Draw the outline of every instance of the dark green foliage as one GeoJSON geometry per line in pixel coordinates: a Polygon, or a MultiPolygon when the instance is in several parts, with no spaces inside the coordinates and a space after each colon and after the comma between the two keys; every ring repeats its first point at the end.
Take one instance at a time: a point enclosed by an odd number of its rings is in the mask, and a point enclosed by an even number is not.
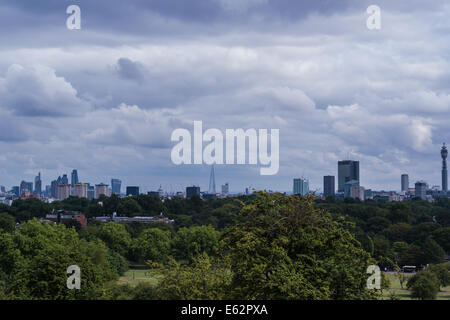
{"type": "Polygon", "coordinates": [[[421,300],[431,300],[436,299],[437,294],[439,290],[440,286],[439,280],[435,273],[428,271],[421,271],[416,274],[409,279],[407,284],[407,288],[411,291],[411,297],[421,300]]]}

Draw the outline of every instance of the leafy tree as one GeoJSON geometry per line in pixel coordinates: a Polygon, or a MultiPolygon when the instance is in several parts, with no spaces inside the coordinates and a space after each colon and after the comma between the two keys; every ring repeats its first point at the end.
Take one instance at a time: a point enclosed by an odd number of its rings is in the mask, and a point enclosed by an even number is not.
{"type": "Polygon", "coordinates": [[[117,278],[117,274],[106,259],[108,250],[105,245],[100,242],[90,242],[80,239],[74,229],[68,229],[63,225],[48,224],[33,220],[23,225],[13,234],[2,234],[0,238],[0,245],[2,249],[2,259],[0,259],[0,271],[6,287],[6,293],[9,298],[20,299],[99,299],[103,297],[105,283],[117,278]],[[82,273],[81,278],[81,290],[68,290],[66,285],[67,279],[67,266],[76,265],[80,267],[82,273]]]}
{"type": "Polygon", "coordinates": [[[159,262],[164,261],[170,253],[171,247],[171,236],[170,232],[155,228],[151,228],[143,231],[141,235],[137,238],[133,239],[132,250],[131,256],[134,261],[141,262],[148,260],[151,260],[159,262]]]}
{"type": "Polygon", "coordinates": [[[445,253],[443,249],[429,236],[425,241],[422,247],[422,264],[427,264],[431,263],[435,264],[443,262],[445,255],[445,253]]]}
{"type": "Polygon", "coordinates": [[[184,260],[192,261],[197,256],[204,252],[208,255],[214,255],[219,243],[220,232],[216,231],[212,226],[195,226],[188,228],[183,228],[179,229],[173,242],[174,251],[177,258],[184,260]]]}
{"type": "Polygon", "coordinates": [[[126,256],[128,252],[131,245],[131,238],[126,228],[123,224],[112,222],[104,223],[99,227],[97,236],[103,241],[104,241],[107,246],[121,255],[126,256]]]}
{"type": "Polygon", "coordinates": [[[376,294],[366,288],[367,277],[366,272],[368,265],[373,263],[369,255],[361,247],[352,234],[345,229],[346,220],[333,221],[330,215],[323,211],[314,208],[312,198],[303,198],[258,192],[257,198],[250,204],[244,207],[234,226],[225,232],[223,240],[225,252],[229,253],[232,276],[232,298],[245,299],[362,299],[373,298],[376,294]]]}
{"type": "Polygon", "coordinates": [[[0,213],[0,233],[2,229],[4,232],[12,232],[15,230],[16,224],[14,217],[7,213],[0,213]]]}
{"type": "Polygon", "coordinates": [[[231,273],[225,260],[219,261],[209,257],[204,253],[195,258],[191,265],[181,265],[173,259],[170,259],[168,264],[164,272],[164,276],[157,286],[157,294],[160,299],[167,300],[217,300],[228,299],[230,296],[231,273]]]}
{"type": "Polygon", "coordinates": [[[133,198],[132,197],[128,197],[121,200],[119,205],[118,206],[117,213],[122,216],[127,216],[129,217],[138,216],[142,213],[142,209],[138,202],[133,198]]]}
{"type": "Polygon", "coordinates": [[[436,275],[439,280],[440,286],[440,287],[444,287],[450,285],[450,263],[441,263],[443,264],[432,265],[428,270],[436,275]]]}
{"type": "Polygon", "coordinates": [[[450,253],[450,227],[446,227],[444,228],[440,228],[434,231],[432,234],[433,239],[447,252],[450,253]]]}
{"type": "Polygon", "coordinates": [[[429,271],[423,271],[417,273],[408,280],[407,287],[411,292],[411,297],[422,300],[435,300],[440,287],[439,279],[435,274],[429,271]]]}

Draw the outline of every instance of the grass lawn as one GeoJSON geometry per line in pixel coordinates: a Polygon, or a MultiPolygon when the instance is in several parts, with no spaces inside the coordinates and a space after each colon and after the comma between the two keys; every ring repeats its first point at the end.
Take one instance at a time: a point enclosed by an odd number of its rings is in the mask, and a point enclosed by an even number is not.
{"type": "MultiPolygon", "coordinates": [[[[390,296],[393,292],[398,299],[405,300],[411,300],[410,291],[406,289],[406,281],[403,285],[405,289],[402,289],[398,277],[394,274],[388,273],[387,276],[390,281],[390,287],[388,290],[384,290],[383,293],[385,299],[390,299],[390,296]]],[[[438,293],[437,300],[450,300],[450,286],[445,287],[438,293]]],[[[407,277],[411,277],[413,275],[408,273],[407,277]]]]}
{"type": "Polygon", "coordinates": [[[159,280],[162,276],[157,270],[151,269],[147,269],[149,270],[130,270],[125,273],[118,281],[119,284],[128,284],[133,287],[137,285],[138,283],[142,282],[146,282],[151,283],[151,284],[156,286],[159,280]]]}

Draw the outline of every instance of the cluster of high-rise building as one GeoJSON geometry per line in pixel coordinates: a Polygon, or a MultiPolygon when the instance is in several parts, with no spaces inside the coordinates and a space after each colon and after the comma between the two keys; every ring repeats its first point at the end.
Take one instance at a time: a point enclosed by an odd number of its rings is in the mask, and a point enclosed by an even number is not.
{"type": "MultiPolygon", "coordinates": [[[[417,197],[426,200],[430,200],[441,197],[449,197],[448,188],[447,165],[446,161],[448,152],[445,142],[441,149],[442,167],[441,175],[442,177],[442,189],[437,186],[431,187],[424,181],[420,180],[414,184],[414,188],[410,188],[409,183],[409,174],[401,174],[401,192],[391,191],[373,191],[360,186],[360,172],[359,161],[349,160],[338,161],[338,166],[337,193],[335,190],[336,185],[335,176],[329,175],[323,177],[323,192],[320,196],[325,199],[329,197],[357,198],[361,200],[373,199],[375,200],[400,201],[417,197]]],[[[293,180],[293,194],[303,195],[310,194],[309,187],[309,181],[305,178],[297,178],[293,180]]]]}
{"type": "MultiPolygon", "coordinates": [[[[414,188],[410,188],[409,175],[405,173],[400,176],[400,192],[392,191],[375,191],[367,189],[360,185],[360,162],[353,160],[343,160],[337,162],[337,181],[334,175],[327,175],[323,177],[323,192],[319,196],[325,199],[329,197],[353,198],[363,200],[370,199],[392,201],[400,201],[417,197],[426,200],[449,196],[448,188],[447,161],[448,152],[445,142],[441,149],[442,167],[442,187],[436,186],[431,187],[424,181],[420,180],[414,184],[414,188]]],[[[115,178],[111,179],[111,186],[103,183],[93,185],[79,181],[78,172],[75,168],[71,174],[70,182],[67,174],[58,177],[43,189],[41,173],[36,176],[34,182],[21,181],[20,186],[15,186],[7,192],[5,186],[0,186],[0,202],[10,204],[17,198],[37,198],[45,200],[63,200],[72,196],[81,198],[92,199],[115,194],[122,196],[135,196],[140,194],[140,186],[126,186],[125,194],[121,192],[122,182],[115,178]]],[[[161,198],[173,196],[184,196],[189,199],[196,195],[206,199],[231,196],[228,182],[221,186],[221,193],[216,193],[216,187],[214,166],[212,166],[210,176],[208,192],[201,192],[199,186],[188,186],[184,192],[168,194],[161,187],[156,191],[151,191],[147,193],[161,198]]],[[[310,193],[309,180],[304,177],[293,179],[293,194],[305,196],[310,193]]],[[[243,194],[250,194],[250,186],[243,194]]]]}

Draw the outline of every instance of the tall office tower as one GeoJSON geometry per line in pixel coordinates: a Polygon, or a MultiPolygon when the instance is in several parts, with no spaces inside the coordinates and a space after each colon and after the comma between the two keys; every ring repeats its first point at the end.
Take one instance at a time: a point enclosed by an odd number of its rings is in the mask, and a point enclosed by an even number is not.
{"type": "Polygon", "coordinates": [[[69,183],[68,179],[67,174],[64,174],[61,180],[61,183],[60,184],[68,185],[69,183]]]}
{"type": "Polygon", "coordinates": [[[79,184],[78,173],[76,169],[74,169],[71,174],[71,182],[72,188],[75,184],[79,184]]]}
{"type": "Polygon", "coordinates": [[[5,193],[6,193],[6,189],[5,186],[1,186],[0,188],[0,192],[5,193]]]}
{"type": "Polygon", "coordinates": [[[33,183],[31,182],[22,181],[20,185],[20,194],[23,194],[26,189],[31,195],[33,191],[33,183]]]}
{"type": "Polygon", "coordinates": [[[70,197],[71,185],[67,184],[61,184],[56,188],[58,188],[58,192],[57,199],[60,201],[64,200],[70,197]]]}
{"type": "Polygon", "coordinates": [[[98,199],[102,195],[109,197],[110,196],[109,191],[109,186],[105,184],[101,183],[102,184],[95,185],[95,198],[98,199]]]}
{"type": "Polygon", "coordinates": [[[87,195],[88,200],[93,200],[95,197],[95,187],[88,184],[88,188],[87,195]]]}
{"type": "Polygon", "coordinates": [[[121,191],[121,180],[117,179],[111,179],[111,183],[112,193],[115,194],[120,195],[121,191]]]}
{"type": "Polygon", "coordinates": [[[139,186],[127,186],[126,189],[126,196],[136,196],[140,194],[140,190],[139,186]]]}
{"type": "Polygon", "coordinates": [[[404,192],[408,192],[409,188],[409,178],[408,174],[402,174],[401,177],[401,191],[404,192]]]}
{"type": "Polygon", "coordinates": [[[40,196],[42,192],[42,186],[41,175],[39,171],[38,176],[35,177],[35,189],[34,193],[38,196],[40,196]]]}
{"type": "Polygon", "coordinates": [[[345,184],[346,182],[350,181],[355,180],[359,182],[360,181],[359,170],[359,161],[345,160],[343,161],[339,161],[338,164],[338,192],[344,192],[345,184]]]}
{"type": "Polygon", "coordinates": [[[323,188],[324,192],[323,193],[324,197],[326,198],[330,196],[334,197],[335,195],[335,177],[333,176],[324,176],[323,184],[323,188]]]}
{"type": "Polygon", "coordinates": [[[415,197],[418,197],[422,199],[422,200],[426,200],[426,192],[427,186],[426,182],[422,181],[419,181],[415,183],[415,197]]]}
{"type": "Polygon", "coordinates": [[[186,187],[186,198],[190,198],[196,195],[200,196],[200,187],[194,186],[190,186],[192,187],[186,187]]]}
{"type": "Polygon", "coordinates": [[[228,182],[226,183],[225,184],[221,186],[221,190],[223,195],[228,195],[229,193],[229,184],[228,182]]]}
{"type": "Polygon", "coordinates": [[[445,143],[444,143],[441,150],[442,164],[442,191],[446,192],[448,191],[448,187],[447,168],[447,163],[446,158],[447,160],[448,151],[446,146],[445,143]]]}
{"type": "Polygon", "coordinates": [[[210,175],[209,186],[208,193],[211,194],[216,194],[216,190],[215,177],[214,165],[212,165],[210,175]]]}
{"type": "Polygon", "coordinates": [[[12,193],[16,195],[16,196],[20,196],[20,187],[18,186],[13,186],[12,189],[12,193]]]}
{"type": "Polygon", "coordinates": [[[294,179],[293,184],[293,193],[297,195],[301,195],[304,196],[308,194],[309,192],[309,183],[307,179],[303,178],[298,178],[300,179],[294,179]]]}
{"type": "Polygon", "coordinates": [[[73,186],[74,190],[74,195],[75,197],[84,198],[88,198],[88,185],[86,184],[76,184],[73,186]]]}
{"type": "Polygon", "coordinates": [[[50,198],[51,196],[51,187],[50,185],[46,185],[45,188],[45,197],[50,198]]]}
{"type": "Polygon", "coordinates": [[[51,198],[55,198],[56,200],[58,193],[58,182],[57,180],[53,180],[51,183],[51,192],[50,194],[51,198]]]}

